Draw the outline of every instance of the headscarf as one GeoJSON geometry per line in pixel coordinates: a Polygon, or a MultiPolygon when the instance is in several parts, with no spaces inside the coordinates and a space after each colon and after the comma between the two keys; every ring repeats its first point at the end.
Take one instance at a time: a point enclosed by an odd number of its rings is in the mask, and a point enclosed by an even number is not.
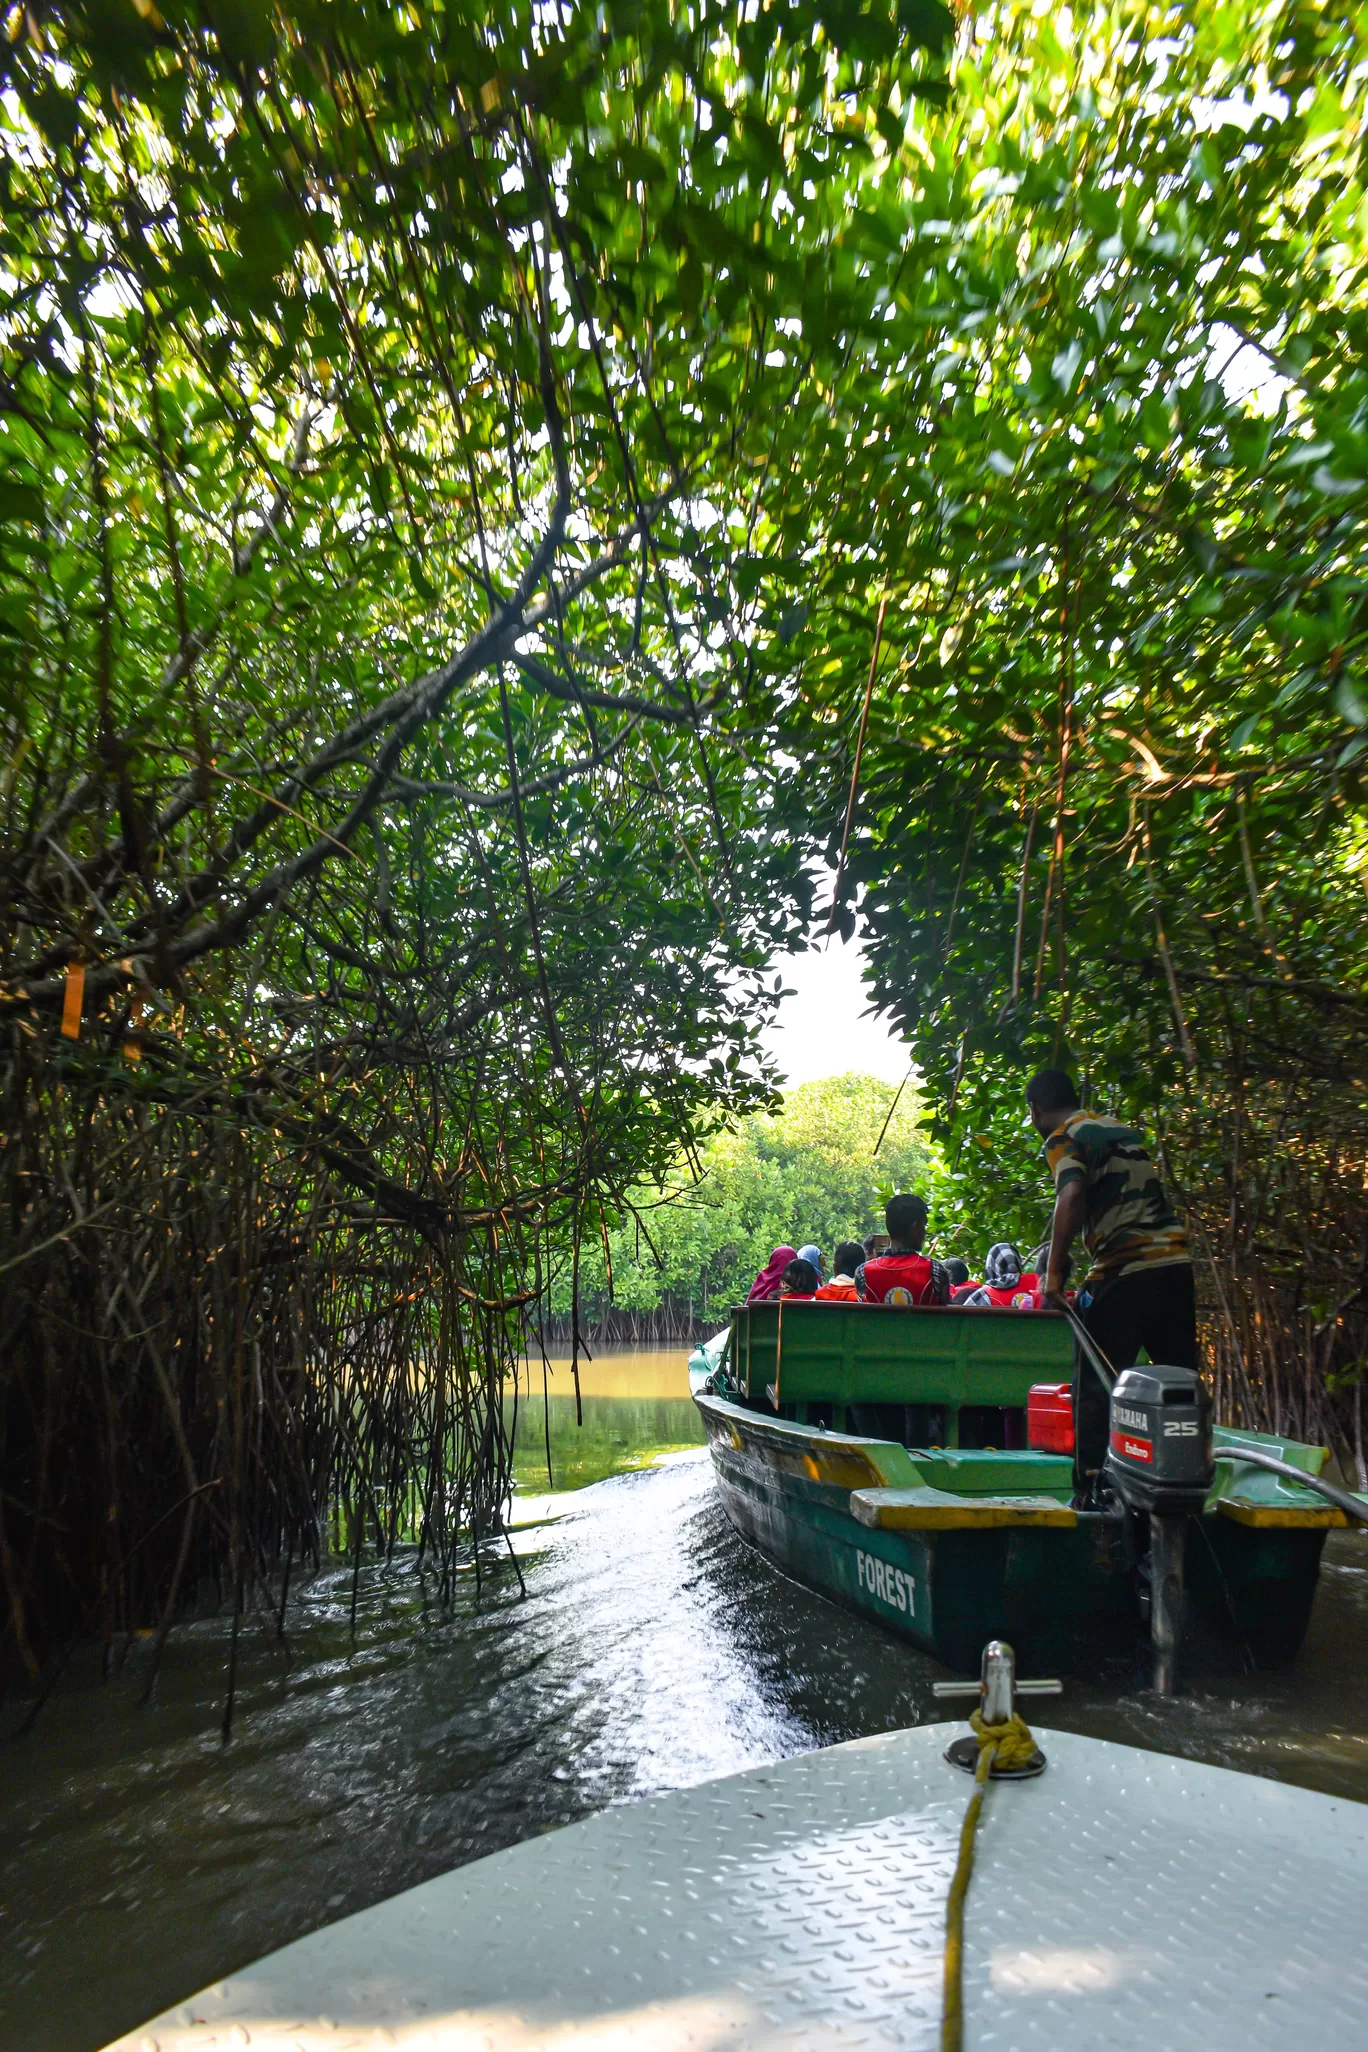
{"type": "Polygon", "coordinates": [[[748,1304],[758,1301],[774,1299],[779,1295],[782,1272],[788,1263],[797,1257],[797,1250],[790,1246],[775,1247],[766,1266],[760,1271],[751,1287],[746,1300],[748,1304]]]}
{"type": "Polygon", "coordinates": [[[991,1288],[1009,1288],[1020,1280],[1023,1271],[1019,1251],[1010,1243],[996,1243],[989,1250],[985,1260],[984,1283],[991,1288]]]}
{"type": "Polygon", "coordinates": [[[797,1258],[805,1260],[810,1264],[817,1273],[820,1282],[823,1270],[823,1258],[820,1250],[815,1243],[809,1243],[800,1247],[797,1251],[797,1258]]]}

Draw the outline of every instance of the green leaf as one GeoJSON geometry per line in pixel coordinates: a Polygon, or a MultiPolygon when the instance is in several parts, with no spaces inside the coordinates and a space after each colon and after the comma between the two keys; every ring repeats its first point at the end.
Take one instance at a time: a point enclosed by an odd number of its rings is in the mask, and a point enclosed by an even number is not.
{"type": "Polygon", "coordinates": [[[1169,403],[1159,392],[1152,392],[1145,398],[1141,411],[1141,430],[1146,443],[1151,449],[1161,450],[1167,446],[1172,436],[1172,415],[1169,403]]]}
{"type": "Polygon", "coordinates": [[[0,522],[41,524],[44,516],[43,495],[37,487],[11,479],[0,479],[0,522]]]}
{"type": "Polygon", "coordinates": [[[1368,712],[1356,681],[1348,677],[1342,677],[1337,685],[1334,696],[1335,705],[1342,718],[1352,726],[1363,726],[1368,723],[1368,712]]]}
{"type": "Polygon", "coordinates": [[[252,70],[262,69],[270,63],[275,53],[276,39],[272,14],[266,0],[202,0],[203,7],[224,58],[230,65],[252,70]]]}
{"type": "Polygon", "coordinates": [[[941,4],[939,0],[897,0],[897,18],[899,27],[914,46],[930,51],[938,51],[954,35],[954,17],[949,7],[941,4]]]}
{"type": "Polygon", "coordinates": [[[55,148],[73,144],[79,131],[80,121],[79,109],[76,99],[49,82],[24,96],[25,107],[51,146],[55,148]]]}
{"type": "Polygon", "coordinates": [[[1365,481],[1362,477],[1339,475],[1331,471],[1327,465],[1321,464],[1312,472],[1311,482],[1316,489],[1330,496],[1339,497],[1353,496],[1363,490],[1365,481]]]}

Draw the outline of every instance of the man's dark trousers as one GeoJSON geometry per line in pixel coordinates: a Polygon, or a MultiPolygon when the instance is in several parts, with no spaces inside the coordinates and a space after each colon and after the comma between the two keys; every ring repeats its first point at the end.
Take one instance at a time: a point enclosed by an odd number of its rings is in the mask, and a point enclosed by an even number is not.
{"type": "MultiPolygon", "coordinates": [[[[1079,1314],[1090,1336],[1118,1372],[1135,1364],[1142,1349],[1152,1364],[1198,1368],[1194,1279],[1190,1261],[1107,1279],[1091,1286],[1091,1301],[1079,1314]]],[[[1076,1342],[1073,1393],[1076,1432],[1075,1488],[1081,1490],[1103,1463],[1109,1435],[1109,1398],[1097,1373],[1076,1342]]]]}

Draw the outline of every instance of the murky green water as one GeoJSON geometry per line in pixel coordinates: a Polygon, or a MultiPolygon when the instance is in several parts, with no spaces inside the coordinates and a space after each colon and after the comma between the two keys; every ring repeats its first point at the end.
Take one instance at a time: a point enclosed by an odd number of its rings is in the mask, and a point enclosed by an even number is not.
{"type": "Polygon", "coordinates": [[[687,1350],[682,1348],[611,1351],[579,1364],[580,1400],[577,1408],[570,1360],[532,1361],[520,1376],[517,1394],[506,1397],[505,1412],[515,1443],[515,1474],[520,1488],[531,1491],[577,1489],[616,1474],[647,1467],[661,1453],[704,1443],[700,1417],[688,1393],[687,1350]]]}
{"type": "MultiPolygon", "coordinates": [[[[0,2046],[7,2052],[83,2052],[271,1947],[447,1868],[601,1808],[855,1735],[938,1718],[934,1663],[780,1576],[736,1539],[717,1503],[705,1454],[602,1482],[577,1497],[570,1517],[519,1538],[527,1600],[507,1560],[445,1612],[431,1602],[410,1561],[364,1575],[355,1644],[348,1635],[349,1571],[324,1576],[298,1595],[284,1649],[263,1628],[243,1637],[237,1734],[226,1751],[218,1741],[229,1638],[226,1619],[195,1624],[173,1637],[155,1705],[139,1710],[138,1651],[117,1682],[101,1683],[95,1654],[80,1653],[31,1736],[0,1745],[0,1959],[0,2046]]],[[[1368,1798],[1368,1545],[1332,1534],[1311,1635],[1295,1667],[1280,1675],[1192,1672],[1187,1695],[1164,1704],[1140,1692],[1126,1661],[1078,1679],[1035,1720],[1368,1798]]]]}

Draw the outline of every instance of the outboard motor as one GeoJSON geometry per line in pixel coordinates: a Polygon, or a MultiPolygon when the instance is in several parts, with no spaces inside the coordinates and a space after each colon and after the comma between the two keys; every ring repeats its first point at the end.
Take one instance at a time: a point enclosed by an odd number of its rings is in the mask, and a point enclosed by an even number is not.
{"type": "Polygon", "coordinates": [[[1213,1478],[1212,1417],[1210,1397],[1196,1372],[1183,1367],[1128,1368],[1118,1376],[1111,1395],[1109,1448],[1104,1469],[1114,1489],[1128,1509],[1163,1515],[1199,1514],[1213,1478]]]}
{"type": "Polygon", "coordinates": [[[1183,1367],[1130,1368],[1118,1376],[1111,1393],[1109,1446],[1104,1471],[1128,1512],[1148,1514],[1150,1537],[1151,1635],[1154,1654],[1154,1687],[1159,1694],[1172,1694],[1176,1684],[1176,1661],[1182,1631],[1184,1555],[1187,1517],[1200,1514],[1214,1475],[1211,1401],[1197,1373],[1183,1367]]]}

